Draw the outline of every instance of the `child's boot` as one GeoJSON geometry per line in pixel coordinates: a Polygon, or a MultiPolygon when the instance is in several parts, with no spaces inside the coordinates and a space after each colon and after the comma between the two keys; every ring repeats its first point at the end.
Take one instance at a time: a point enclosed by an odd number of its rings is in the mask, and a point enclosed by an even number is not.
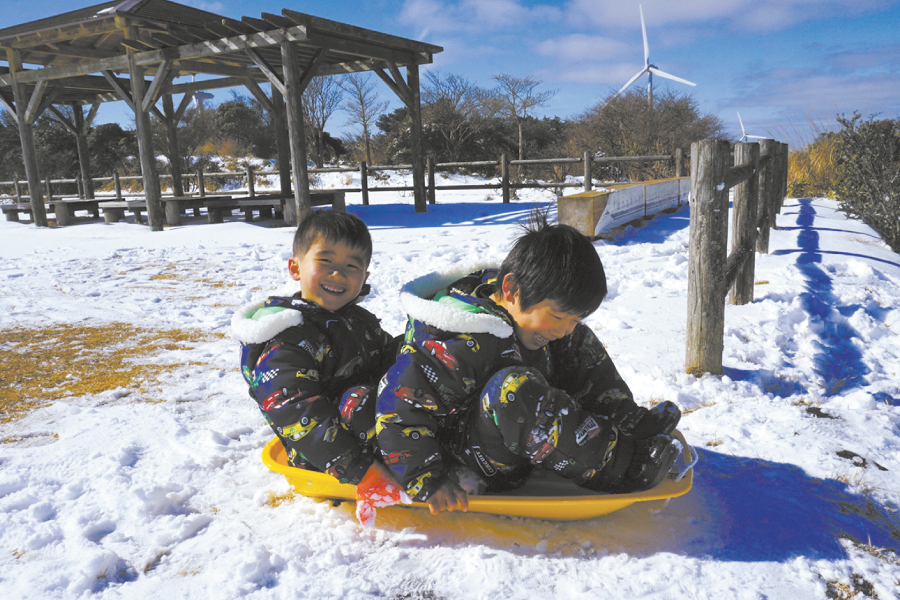
{"type": "Polygon", "coordinates": [[[620,493],[643,491],[653,488],[663,480],[678,456],[678,447],[674,440],[665,435],[660,434],[650,438],[636,441],[636,446],[632,460],[621,485],[620,493]]]}
{"type": "Polygon", "coordinates": [[[677,405],[670,401],[665,401],[658,404],[643,414],[637,422],[632,433],[636,439],[646,439],[659,434],[668,436],[672,433],[680,420],[681,412],[677,405]]]}

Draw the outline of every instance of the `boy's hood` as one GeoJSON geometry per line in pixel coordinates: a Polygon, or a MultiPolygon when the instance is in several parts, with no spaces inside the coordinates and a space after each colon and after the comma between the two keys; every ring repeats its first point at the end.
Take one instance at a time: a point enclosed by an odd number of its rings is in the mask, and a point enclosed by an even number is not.
{"type": "Polygon", "coordinates": [[[400,293],[401,305],[407,315],[421,322],[446,331],[469,334],[476,333],[485,333],[504,338],[512,336],[513,328],[504,320],[491,314],[470,312],[431,300],[436,293],[447,288],[456,281],[469,274],[482,269],[497,267],[494,261],[484,258],[471,261],[455,263],[444,269],[423,276],[409,282],[402,287],[400,293]]]}
{"type": "MultiPolygon", "coordinates": [[[[304,323],[302,310],[326,310],[294,296],[300,292],[300,283],[290,280],[273,295],[246,303],[237,310],[231,319],[231,337],[240,342],[248,344],[265,343],[286,329],[304,323]]],[[[363,299],[369,288],[365,286],[361,295],[350,304],[355,304],[363,299]]]]}

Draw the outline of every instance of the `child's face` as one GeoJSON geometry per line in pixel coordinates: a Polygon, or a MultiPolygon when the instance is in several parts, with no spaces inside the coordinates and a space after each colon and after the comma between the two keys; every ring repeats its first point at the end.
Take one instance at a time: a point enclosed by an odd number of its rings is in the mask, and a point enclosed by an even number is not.
{"type": "Polygon", "coordinates": [[[544,300],[530,307],[526,310],[522,310],[518,291],[513,291],[511,275],[507,275],[501,285],[499,304],[507,310],[516,322],[516,333],[518,341],[529,350],[537,350],[552,341],[570,335],[575,327],[581,320],[581,316],[560,310],[556,302],[552,300],[544,300]]]}
{"type": "Polygon", "coordinates": [[[341,242],[330,242],[320,235],[302,257],[293,257],[288,260],[288,266],[292,278],[301,283],[302,298],[312,301],[325,309],[333,311],[342,308],[358,296],[368,276],[367,268],[368,261],[363,251],[341,242]]]}

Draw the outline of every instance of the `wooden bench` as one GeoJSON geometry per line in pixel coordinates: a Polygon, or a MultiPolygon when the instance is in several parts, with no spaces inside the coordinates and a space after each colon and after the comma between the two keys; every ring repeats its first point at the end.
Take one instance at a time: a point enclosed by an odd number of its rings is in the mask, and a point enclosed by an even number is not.
{"type": "Polygon", "coordinates": [[[135,223],[143,223],[142,213],[147,211],[146,201],[142,199],[136,200],[108,201],[99,203],[99,208],[103,211],[104,221],[107,223],[115,223],[124,220],[125,216],[125,209],[129,210],[134,216],[135,223]]]}
{"type": "MultiPolygon", "coordinates": [[[[100,201],[96,199],[61,199],[49,201],[49,212],[54,213],[58,227],[69,226],[73,222],[75,210],[86,210],[91,212],[95,218],[99,218],[100,212],[98,205],[100,201]]],[[[20,222],[20,213],[27,213],[29,219],[33,219],[31,203],[16,203],[0,205],[7,221],[20,222]]]]}
{"type": "MultiPolygon", "coordinates": [[[[288,201],[293,201],[294,196],[272,195],[260,195],[250,198],[242,198],[236,199],[234,208],[241,210],[244,214],[245,221],[250,222],[254,220],[253,213],[257,212],[260,218],[272,218],[274,212],[276,218],[281,218],[284,213],[284,204],[288,201]]],[[[333,210],[346,212],[345,192],[330,190],[310,190],[310,200],[312,206],[322,206],[331,205],[333,210]]]]}
{"type": "MultiPolygon", "coordinates": [[[[165,206],[166,220],[167,225],[172,226],[179,226],[181,223],[181,214],[187,210],[193,210],[193,216],[200,216],[200,209],[204,207],[208,208],[213,203],[222,202],[231,200],[231,196],[220,196],[182,196],[162,197],[165,206]]],[[[217,222],[210,219],[210,222],[217,222]]]]}

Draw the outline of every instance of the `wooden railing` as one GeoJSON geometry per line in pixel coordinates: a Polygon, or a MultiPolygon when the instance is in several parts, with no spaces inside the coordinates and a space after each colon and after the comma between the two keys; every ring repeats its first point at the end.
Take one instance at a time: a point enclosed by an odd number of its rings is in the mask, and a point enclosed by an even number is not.
{"type": "Polygon", "coordinates": [[[727,141],[705,140],[691,145],[691,195],[687,330],[685,370],[696,375],[704,373],[722,374],[722,358],[724,347],[724,326],[726,295],[729,303],[744,304],[752,302],[754,289],[755,251],[768,253],[769,229],[776,226],[776,218],[786,194],[788,157],[787,144],[768,139],[755,143],[735,143],[733,162],[731,158],[731,146],[727,141]],[[731,253],[726,255],[728,231],[729,191],[734,186],[733,231],[731,253]]]}
{"type": "MultiPolygon", "coordinates": [[[[680,148],[672,155],[663,155],[632,157],[609,157],[593,156],[586,151],[581,158],[558,158],[523,160],[509,160],[505,154],[495,161],[481,161],[434,163],[432,159],[427,159],[427,191],[429,204],[436,203],[436,191],[467,190],[501,190],[503,203],[509,203],[513,190],[532,188],[583,188],[585,192],[592,189],[592,165],[597,164],[608,164],[632,162],[657,162],[674,161],[676,176],[681,176],[684,169],[683,153],[680,148]],[[510,166],[583,164],[583,182],[519,182],[512,176],[510,166]],[[498,183],[436,185],[435,172],[441,169],[480,168],[500,166],[500,177],[498,183]]],[[[355,167],[310,168],[309,173],[360,173],[360,187],[334,188],[338,191],[362,193],[362,204],[368,205],[370,192],[401,192],[414,191],[413,186],[385,186],[371,185],[371,172],[411,170],[412,165],[367,165],[364,161],[355,167]]],[[[278,171],[259,171],[247,166],[243,172],[205,172],[201,169],[192,174],[181,175],[184,180],[194,179],[197,191],[185,193],[194,193],[205,196],[207,180],[215,178],[246,178],[249,196],[255,196],[255,178],[261,176],[278,176],[278,171]]],[[[116,198],[122,198],[122,181],[143,181],[142,176],[119,176],[117,172],[113,177],[92,178],[93,183],[106,184],[113,181],[116,198]]],[[[47,194],[52,198],[52,185],[76,183],[79,197],[85,197],[79,179],[47,179],[47,194]]],[[[0,182],[9,189],[14,188],[17,201],[21,202],[25,196],[22,191],[28,184],[23,181],[0,182]]],[[[160,174],[160,179],[171,179],[172,175],[160,174]]]]}

